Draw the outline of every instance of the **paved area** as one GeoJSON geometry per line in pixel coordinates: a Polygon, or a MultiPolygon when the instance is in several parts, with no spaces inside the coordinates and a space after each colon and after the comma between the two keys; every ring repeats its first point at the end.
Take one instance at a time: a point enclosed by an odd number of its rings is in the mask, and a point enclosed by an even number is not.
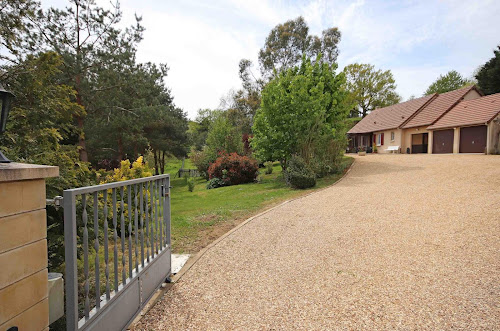
{"type": "Polygon", "coordinates": [[[287,204],[253,220],[208,251],[143,319],[137,330],[221,329],[307,329],[404,330],[423,329],[492,330],[500,327],[500,156],[465,155],[369,155],[358,158],[349,175],[335,186],[287,204]]]}

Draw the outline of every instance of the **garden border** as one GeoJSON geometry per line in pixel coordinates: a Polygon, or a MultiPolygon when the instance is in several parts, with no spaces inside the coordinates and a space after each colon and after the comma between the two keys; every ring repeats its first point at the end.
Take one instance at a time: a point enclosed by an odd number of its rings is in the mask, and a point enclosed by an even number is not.
{"type": "Polygon", "coordinates": [[[178,282],[189,269],[209,250],[238,230],[256,218],[266,214],[290,202],[301,199],[320,192],[334,186],[343,180],[349,173],[356,163],[356,157],[349,156],[353,158],[353,161],[349,167],[342,176],[342,177],[330,185],[320,189],[292,199],[284,201],[281,203],[255,215],[247,219],[212,242],[197,253],[191,258],[187,262],[178,273],[171,277],[171,283],[164,283],[151,297],[142,310],[127,328],[128,330],[134,327],[161,299],[166,292],[172,288],[174,284],[178,282]]]}

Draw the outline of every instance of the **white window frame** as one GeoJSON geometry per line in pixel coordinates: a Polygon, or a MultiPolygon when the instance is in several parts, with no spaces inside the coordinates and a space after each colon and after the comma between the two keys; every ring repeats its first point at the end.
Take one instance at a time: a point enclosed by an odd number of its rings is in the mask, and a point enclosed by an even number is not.
{"type": "Polygon", "coordinates": [[[391,134],[391,141],[392,143],[395,139],[395,132],[392,131],[391,134]]]}
{"type": "Polygon", "coordinates": [[[382,134],[378,133],[380,134],[375,135],[377,136],[376,139],[376,144],[377,146],[381,146],[381,140],[382,134]]]}

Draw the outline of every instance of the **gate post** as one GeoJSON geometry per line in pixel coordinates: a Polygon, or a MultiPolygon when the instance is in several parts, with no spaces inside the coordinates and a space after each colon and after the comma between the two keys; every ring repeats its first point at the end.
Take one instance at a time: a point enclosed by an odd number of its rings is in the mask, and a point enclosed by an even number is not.
{"type": "Polygon", "coordinates": [[[63,195],[64,219],[64,231],[65,253],[65,270],[66,300],[66,322],[68,331],[78,330],[78,304],[77,300],[78,296],[77,266],[76,262],[77,258],[76,216],[75,201],[75,196],[70,192],[64,191],[63,195]],[[73,301],[72,301],[68,298],[73,298],[73,301]]]}
{"type": "Polygon", "coordinates": [[[1,268],[0,277],[0,330],[5,330],[15,327],[20,330],[44,330],[48,328],[49,322],[48,281],[47,235],[45,178],[58,176],[59,172],[58,167],[13,163],[0,163],[0,264],[1,268]]]}

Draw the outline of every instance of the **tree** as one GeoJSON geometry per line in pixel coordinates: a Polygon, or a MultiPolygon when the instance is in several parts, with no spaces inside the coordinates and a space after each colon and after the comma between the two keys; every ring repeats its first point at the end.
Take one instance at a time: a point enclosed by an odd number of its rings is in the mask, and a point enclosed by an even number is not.
{"type": "Polygon", "coordinates": [[[226,112],[218,112],[214,120],[211,124],[208,133],[206,143],[207,150],[210,161],[213,162],[217,158],[219,153],[223,152],[230,153],[236,153],[241,155],[243,150],[242,135],[238,128],[234,127],[229,120],[226,112]]]}
{"type": "Polygon", "coordinates": [[[283,169],[287,168],[287,163],[294,154],[300,154],[309,163],[319,156],[329,158],[333,162],[338,156],[339,149],[329,150],[336,142],[345,140],[345,121],[348,111],[344,103],[346,95],[341,86],[345,83],[344,74],[335,74],[336,64],[331,65],[317,61],[313,63],[304,56],[301,65],[281,73],[264,87],[262,94],[262,104],[255,117],[255,123],[253,129],[254,136],[251,143],[257,156],[261,161],[272,160],[279,160],[283,169]]]}
{"type": "Polygon", "coordinates": [[[494,56],[481,67],[475,76],[478,82],[478,84],[483,93],[487,95],[496,93],[500,93],[500,44],[497,50],[494,50],[494,56]]]}
{"type": "Polygon", "coordinates": [[[62,56],[64,62],[62,78],[63,83],[74,88],[76,92],[76,102],[87,111],[75,116],[78,129],[78,142],[80,158],[83,162],[88,162],[88,157],[84,127],[86,117],[94,111],[92,106],[98,91],[109,91],[118,86],[106,86],[96,90],[93,84],[96,77],[102,74],[103,70],[116,70],[123,66],[130,67],[135,59],[136,45],[142,38],[143,28],[140,24],[141,18],[136,16],[136,24],[122,31],[118,26],[121,18],[121,12],[117,2],[110,11],[96,5],[94,0],[70,0],[71,6],[62,10],[54,8],[38,12],[38,17],[31,21],[31,29],[24,47],[32,51],[53,50],[62,56]]]}
{"type": "Polygon", "coordinates": [[[105,70],[97,77],[94,84],[98,98],[95,98],[92,104],[93,112],[87,117],[84,129],[88,135],[87,148],[90,153],[90,162],[108,168],[117,166],[122,159],[129,158],[134,160],[147,149],[149,143],[143,129],[150,119],[155,117],[160,107],[173,107],[173,100],[168,89],[163,85],[168,69],[165,65],[146,63],[127,67],[117,68],[117,70],[105,70]],[[104,86],[118,86],[114,89],[98,91],[104,86]]]}
{"type": "Polygon", "coordinates": [[[195,120],[189,122],[189,128],[188,132],[190,139],[190,143],[195,151],[201,151],[206,144],[207,137],[210,127],[216,116],[216,111],[209,109],[199,109],[197,116],[195,120]]]}
{"type": "Polygon", "coordinates": [[[269,78],[274,75],[274,71],[279,72],[283,72],[301,63],[301,60],[304,55],[314,60],[321,58],[321,61],[331,64],[335,63],[338,55],[338,43],[340,42],[341,34],[338,28],[330,28],[323,31],[321,37],[309,35],[309,28],[303,17],[301,16],[293,20],[290,20],[273,28],[266,39],[264,47],[259,51],[259,61],[262,75],[269,78]],[[322,53],[322,57],[317,56],[322,53]]]}
{"type": "Polygon", "coordinates": [[[351,117],[356,117],[360,116],[364,117],[370,112],[376,108],[384,107],[401,102],[401,98],[396,92],[396,86],[394,78],[390,70],[385,71],[379,70],[375,70],[375,66],[368,64],[361,64],[356,63],[344,67],[344,73],[346,77],[346,81],[345,88],[348,92],[347,103],[352,106],[351,117]]]}
{"type": "Polygon", "coordinates": [[[443,93],[459,89],[463,87],[468,85],[472,85],[474,82],[465,78],[461,74],[454,70],[453,70],[444,75],[440,75],[437,80],[430,85],[425,92],[424,95],[427,95],[435,93],[443,93]]]}
{"type": "Polygon", "coordinates": [[[166,156],[172,155],[176,157],[182,157],[187,155],[188,145],[187,128],[188,130],[188,122],[186,114],[180,108],[162,106],[156,111],[151,113],[144,128],[145,133],[153,152],[155,165],[155,174],[164,174],[166,156]]]}
{"type": "Polygon", "coordinates": [[[0,6],[0,60],[12,64],[19,64],[19,61],[15,59],[18,54],[19,48],[22,41],[22,36],[25,35],[28,30],[28,21],[34,19],[36,10],[38,9],[39,4],[30,0],[3,0],[0,6]]]}

